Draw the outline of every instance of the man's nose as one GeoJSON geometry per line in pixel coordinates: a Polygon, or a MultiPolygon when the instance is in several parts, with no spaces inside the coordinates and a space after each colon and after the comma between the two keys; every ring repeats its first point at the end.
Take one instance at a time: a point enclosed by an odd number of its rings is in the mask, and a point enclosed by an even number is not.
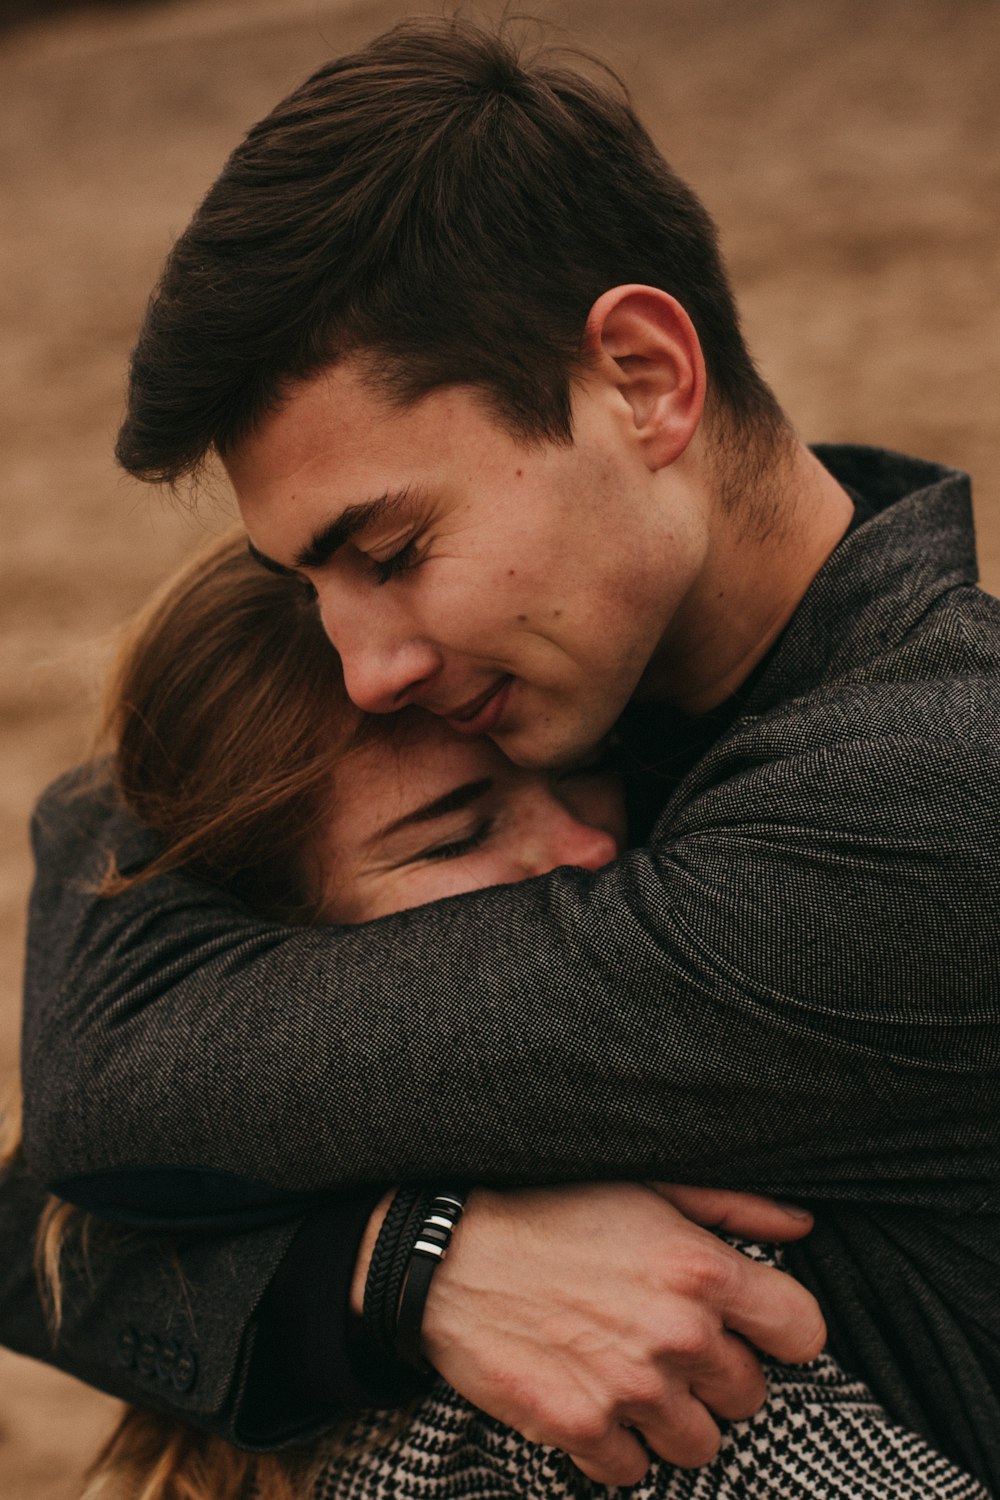
{"type": "Polygon", "coordinates": [[[325,631],[340,656],[347,693],[357,707],[368,713],[391,713],[414,701],[420,688],[436,676],[441,666],[440,655],[430,643],[407,630],[378,610],[352,611],[349,601],[341,599],[331,604],[321,597],[321,615],[325,631]]]}
{"type": "Polygon", "coordinates": [[[566,865],[596,871],[614,860],[620,852],[617,840],[613,834],[604,829],[580,820],[567,809],[559,807],[537,829],[538,837],[534,853],[532,874],[543,874],[562,865],[566,865]]]}

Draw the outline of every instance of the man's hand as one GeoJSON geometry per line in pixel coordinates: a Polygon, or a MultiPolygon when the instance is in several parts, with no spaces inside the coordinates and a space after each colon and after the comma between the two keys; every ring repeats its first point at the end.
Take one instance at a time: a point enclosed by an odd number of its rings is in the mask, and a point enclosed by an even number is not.
{"type": "Polygon", "coordinates": [[[424,1324],[425,1351],[433,1366],[468,1400],[538,1443],[560,1447],[590,1478],[608,1485],[630,1485],[640,1480],[650,1463],[637,1432],[656,1453],[679,1466],[698,1466],[713,1458],[721,1438],[713,1416],[736,1420],[757,1411],[767,1396],[763,1372],[746,1341],[788,1363],[814,1359],[826,1341],[822,1316],[813,1297],[788,1275],[750,1261],[690,1220],[694,1218],[754,1238],[791,1239],[808,1231],[810,1220],[756,1196],[665,1185],[598,1184],[569,1187],[473,1193],[449,1254],[432,1281],[424,1324]]]}
{"type": "Polygon", "coordinates": [[[814,1222],[811,1213],[802,1207],[761,1195],[730,1190],[650,1181],[646,1186],[670,1203],[687,1218],[702,1226],[748,1240],[767,1242],[784,1242],[801,1238],[810,1232],[814,1222]]]}

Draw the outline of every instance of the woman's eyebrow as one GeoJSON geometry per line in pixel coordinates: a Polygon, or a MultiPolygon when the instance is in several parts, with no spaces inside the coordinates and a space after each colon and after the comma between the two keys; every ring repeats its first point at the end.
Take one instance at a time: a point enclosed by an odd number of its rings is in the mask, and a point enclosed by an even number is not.
{"type": "Polygon", "coordinates": [[[492,778],[483,778],[455,787],[442,795],[414,809],[377,831],[370,840],[371,845],[409,826],[430,822],[442,816],[465,808],[492,789],[492,778]]]}

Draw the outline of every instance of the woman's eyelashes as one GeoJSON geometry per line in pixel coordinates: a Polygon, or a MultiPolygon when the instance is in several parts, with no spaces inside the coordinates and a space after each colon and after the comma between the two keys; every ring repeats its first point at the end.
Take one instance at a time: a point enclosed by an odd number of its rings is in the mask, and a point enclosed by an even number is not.
{"type": "Polygon", "coordinates": [[[462,838],[427,847],[413,856],[411,862],[455,859],[472,852],[485,843],[493,829],[493,818],[482,818],[471,832],[462,838]]]}

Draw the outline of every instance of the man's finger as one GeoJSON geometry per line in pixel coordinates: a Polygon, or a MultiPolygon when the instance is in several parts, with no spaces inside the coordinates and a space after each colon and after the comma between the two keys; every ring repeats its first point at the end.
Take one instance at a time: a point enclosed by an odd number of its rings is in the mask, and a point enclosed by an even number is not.
{"type": "Polygon", "coordinates": [[[756,1413],[763,1406],[768,1394],[767,1379],[756,1356],[741,1338],[733,1334],[723,1334],[718,1356],[710,1372],[692,1381],[691,1392],[716,1416],[732,1421],[744,1419],[756,1413]]]}
{"type": "Polygon", "coordinates": [[[681,1184],[649,1182],[650,1188],[670,1203],[689,1219],[701,1225],[750,1239],[766,1241],[786,1241],[799,1239],[811,1231],[814,1220],[808,1210],[761,1195],[723,1189],[697,1187],[681,1184]]]}
{"type": "Polygon", "coordinates": [[[585,1476],[598,1483],[609,1486],[630,1486],[639,1483],[646,1473],[650,1464],[649,1454],[632,1431],[621,1425],[611,1430],[598,1446],[585,1453],[573,1452],[566,1454],[585,1476]]]}
{"type": "Polygon", "coordinates": [[[826,1328],[818,1303],[807,1290],[790,1276],[773,1268],[753,1262],[734,1251],[733,1255],[740,1263],[734,1270],[733,1288],[723,1300],[720,1309],[725,1326],[741,1335],[757,1348],[786,1363],[806,1363],[817,1357],[826,1342],[826,1328]]]}
{"type": "Polygon", "coordinates": [[[650,1449],[668,1462],[683,1468],[695,1468],[710,1462],[718,1451],[721,1441],[721,1433],[711,1414],[700,1399],[686,1391],[673,1394],[662,1414],[654,1410],[643,1410],[630,1414],[650,1449]]]}

